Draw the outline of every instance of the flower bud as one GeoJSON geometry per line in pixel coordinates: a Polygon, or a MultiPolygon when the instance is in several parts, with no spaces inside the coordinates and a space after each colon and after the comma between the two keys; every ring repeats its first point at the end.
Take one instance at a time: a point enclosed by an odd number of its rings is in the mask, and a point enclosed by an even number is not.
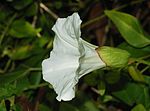
{"type": "Polygon", "coordinates": [[[121,68],[125,67],[128,63],[130,55],[126,50],[118,49],[119,48],[114,48],[106,46],[101,46],[103,47],[100,47],[96,49],[99,55],[104,62],[105,62],[106,66],[113,68],[121,68]]]}

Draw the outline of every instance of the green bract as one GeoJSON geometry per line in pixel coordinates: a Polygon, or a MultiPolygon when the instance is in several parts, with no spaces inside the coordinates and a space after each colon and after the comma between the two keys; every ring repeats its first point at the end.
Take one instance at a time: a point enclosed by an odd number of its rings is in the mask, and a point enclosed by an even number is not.
{"type": "Polygon", "coordinates": [[[121,68],[125,67],[128,63],[130,55],[127,51],[121,49],[109,47],[107,46],[102,46],[104,47],[99,47],[97,50],[98,53],[101,58],[106,64],[108,67],[115,68],[121,68]]]}

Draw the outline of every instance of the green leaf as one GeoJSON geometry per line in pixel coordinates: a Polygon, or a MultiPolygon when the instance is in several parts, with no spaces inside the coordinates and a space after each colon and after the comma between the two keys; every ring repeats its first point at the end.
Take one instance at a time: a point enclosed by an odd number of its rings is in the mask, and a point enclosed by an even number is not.
{"type": "Polygon", "coordinates": [[[6,75],[0,75],[0,85],[4,85],[4,84],[13,82],[13,81],[17,80],[17,79],[22,77],[29,73],[29,70],[25,69],[20,69],[22,70],[16,70],[10,73],[4,74],[6,75]]]}
{"type": "Polygon", "coordinates": [[[99,84],[98,78],[100,81],[100,74],[101,76],[104,72],[101,70],[95,70],[97,71],[93,71],[92,74],[89,74],[84,77],[84,81],[89,85],[91,86],[95,86],[95,85],[99,84]]]}
{"type": "Polygon", "coordinates": [[[7,55],[13,60],[19,60],[24,59],[32,55],[32,51],[31,53],[32,49],[32,46],[28,46],[30,45],[26,46],[21,46],[16,48],[12,50],[6,50],[5,53],[7,55]]]}
{"type": "Polygon", "coordinates": [[[20,10],[26,7],[27,6],[32,3],[32,0],[18,0],[20,1],[16,0],[13,0],[12,5],[15,9],[20,10]]]}
{"type": "Polygon", "coordinates": [[[129,105],[133,105],[135,101],[133,100],[134,99],[129,96],[127,91],[125,90],[120,90],[122,91],[115,92],[112,94],[124,102],[129,105]]]}
{"type": "Polygon", "coordinates": [[[4,100],[3,99],[0,103],[0,111],[7,111],[6,108],[4,100]]]}
{"type": "Polygon", "coordinates": [[[59,111],[79,111],[76,107],[70,104],[66,103],[61,103],[59,111]]]}
{"type": "Polygon", "coordinates": [[[104,95],[103,102],[106,103],[110,101],[115,101],[115,99],[110,95],[104,95]]]}
{"type": "Polygon", "coordinates": [[[22,72],[24,71],[17,71],[19,72],[15,71],[14,73],[6,74],[2,76],[0,76],[0,93],[1,91],[0,95],[0,99],[5,99],[12,96],[12,95],[17,94],[15,95],[19,94],[26,89],[31,86],[31,85],[27,76],[25,76],[28,72],[29,74],[29,70],[25,70],[27,71],[22,72]],[[15,80],[15,84],[11,84],[14,83],[13,80],[14,82],[15,80]]]}
{"type": "Polygon", "coordinates": [[[6,12],[2,10],[0,10],[0,22],[3,22],[5,20],[6,16],[6,12]]]}
{"type": "Polygon", "coordinates": [[[148,38],[144,36],[143,31],[137,19],[134,17],[128,14],[120,12],[114,10],[110,11],[106,10],[108,11],[105,11],[105,13],[113,22],[116,26],[123,37],[129,44],[135,47],[140,47],[138,48],[146,46],[150,44],[150,39],[148,39],[148,38]]]}
{"type": "Polygon", "coordinates": [[[143,75],[146,83],[147,84],[149,85],[150,88],[150,76],[148,75],[143,75]]]}
{"type": "Polygon", "coordinates": [[[45,59],[45,54],[46,56],[49,52],[49,50],[45,50],[38,48],[36,50],[35,48],[32,52],[33,55],[27,59],[24,60],[24,64],[27,66],[32,67],[41,67],[41,63],[43,59],[44,57],[45,59]],[[31,63],[31,61],[32,61],[32,62],[31,63]]]}
{"type": "Polygon", "coordinates": [[[16,88],[15,85],[11,84],[6,84],[2,86],[0,86],[0,93],[1,91],[0,96],[0,101],[3,99],[5,99],[12,96],[14,94],[16,94],[17,90],[16,92],[16,88]]]}
{"type": "Polygon", "coordinates": [[[141,104],[139,104],[135,106],[131,111],[146,111],[145,107],[141,104]]]}
{"type": "Polygon", "coordinates": [[[36,3],[33,3],[32,5],[25,10],[24,15],[28,16],[32,16],[36,15],[38,10],[37,11],[38,7],[36,3]]]}
{"type": "Polygon", "coordinates": [[[98,90],[100,95],[103,96],[104,95],[106,90],[106,86],[104,82],[104,81],[101,80],[99,84],[98,85],[98,90]]]}
{"type": "Polygon", "coordinates": [[[63,5],[61,1],[55,1],[54,4],[56,8],[57,9],[63,8],[62,7],[63,5]]]}
{"type": "Polygon", "coordinates": [[[120,72],[115,70],[111,70],[113,71],[109,71],[109,72],[105,74],[105,78],[107,82],[107,83],[111,84],[115,84],[118,80],[119,82],[120,76],[120,72]]]}
{"type": "Polygon", "coordinates": [[[35,85],[38,85],[39,84],[41,80],[41,75],[42,77],[41,72],[31,72],[31,74],[29,78],[30,82],[35,85]]]}
{"type": "Polygon", "coordinates": [[[38,107],[39,111],[52,111],[52,109],[51,109],[47,106],[43,104],[42,104],[38,105],[38,107]]]}
{"type": "Polygon", "coordinates": [[[31,85],[27,76],[23,76],[25,77],[19,78],[16,82],[16,86],[17,94],[21,93],[21,92],[25,90],[23,89],[27,89],[27,88],[31,86],[29,85],[31,85]]]}
{"type": "Polygon", "coordinates": [[[41,37],[35,40],[37,41],[34,42],[36,46],[40,47],[44,47],[49,41],[50,48],[51,47],[53,43],[53,39],[43,36],[41,37]]]}
{"type": "Polygon", "coordinates": [[[145,82],[143,75],[141,74],[139,70],[132,66],[129,66],[128,69],[130,76],[136,81],[141,82],[145,82]]]}
{"type": "MultiPolygon", "coordinates": [[[[7,23],[12,17],[12,10],[10,10],[7,8],[0,8],[0,24],[1,22],[0,26],[3,24],[7,24],[7,23]],[[6,21],[7,21],[7,22],[6,23],[6,21]]],[[[4,27],[2,28],[7,28],[5,27],[4,27]]]]}
{"type": "Polygon", "coordinates": [[[99,111],[98,107],[91,101],[86,101],[84,104],[85,110],[83,111],[99,111]]]}
{"type": "Polygon", "coordinates": [[[145,47],[141,48],[137,48],[133,47],[130,45],[124,42],[122,43],[118,46],[118,47],[122,49],[127,50],[131,55],[131,57],[138,58],[143,56],[148,55],[150,54],[150,46],[145,47]]]}
{"type": "Polygon", "coordinates": [[[33,37],[37,35],[41,30],[42,29],[37,29],[33,28],[31,24],[28,22],[24,20],[18,20],[14,21],[12,25],[10,31],[9,29],[9,34],[14,37],[19,38],[24,38],[33,37]]]}
{"type": "Polygon", "coordinates": [[[139,104],[143,104],[145,108],[150,109],[150,100],[149,89],[145,88],[144,88],[142,93],[143,94],[139,95],[139,99],[136,100],[136,103],[139,104]]]}
{"type": "Polygon", "coordinates": [[[132,106],[132,105],[136,103],[139,104],[143,104],[146,108],[150,108],[150,98],[149,91],[147,87],[139,84],[133,83],[128,83],[122,90],[118,91],[112,93],[113,95],[127,104],[132,106]]]}
{"type": "Polygon", "coordinates": [[[20,105],[16,103],[16,104],[13,105],[13,110],[16,111],[22,111],[22,109],[20,105]]]}

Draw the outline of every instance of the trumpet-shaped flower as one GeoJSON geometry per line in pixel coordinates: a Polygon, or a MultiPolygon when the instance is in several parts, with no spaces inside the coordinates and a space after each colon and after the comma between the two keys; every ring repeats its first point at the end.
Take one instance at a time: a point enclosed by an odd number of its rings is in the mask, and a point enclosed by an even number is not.
{"type": "Polygon", "coordinates": [[[53,49],[50,53],[50,58],[43,60],[42,65],[42,71],[44,80],[50,83],[53,87],[58,96],[57,95],[57,99],[58,101],[65,100],[63,101],[68,101],[75,97],[75,86],[78,82],[81,77],[88,73],[92,71],[103,67],[106,66],[105,64],[100,58],[96,51],[97,46],[91,44],[85,41],[80,37],[81,35],[80,27],[81,21],[79,16],[77,12],[66,18],[58,18],[58,19],[52,29],[55,33],[55,36],[53,44],[53,49]]]}

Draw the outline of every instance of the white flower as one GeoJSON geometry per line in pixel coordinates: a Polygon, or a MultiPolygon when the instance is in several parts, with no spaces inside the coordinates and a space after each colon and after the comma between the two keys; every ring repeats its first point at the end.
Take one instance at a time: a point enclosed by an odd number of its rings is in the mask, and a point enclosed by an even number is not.
{"type": "Polygon", "coordinates": [[[80,27],[81,21],[79,16],[78,13],[75,13],[70,16],[66,18],[58,18],[58,19],[52,29],[55,33],[56,34],[54,40],[53,45],[53,49],[50,53],[50,58],[46,59],[42,62],[42,71],[44,80],[50,83],[51,84],[58,95],[57,98],[58,101],[65,100],[63,101],[68,101],[75,97],[75,86],[78,82],[79,78],[80,78],[84,75],[92,71],[103,67],[107,65],[101,60],[99,56],[95,50],[97,47],[85,41],[81,38],[80,39],[81,34],[80,27]]]}

